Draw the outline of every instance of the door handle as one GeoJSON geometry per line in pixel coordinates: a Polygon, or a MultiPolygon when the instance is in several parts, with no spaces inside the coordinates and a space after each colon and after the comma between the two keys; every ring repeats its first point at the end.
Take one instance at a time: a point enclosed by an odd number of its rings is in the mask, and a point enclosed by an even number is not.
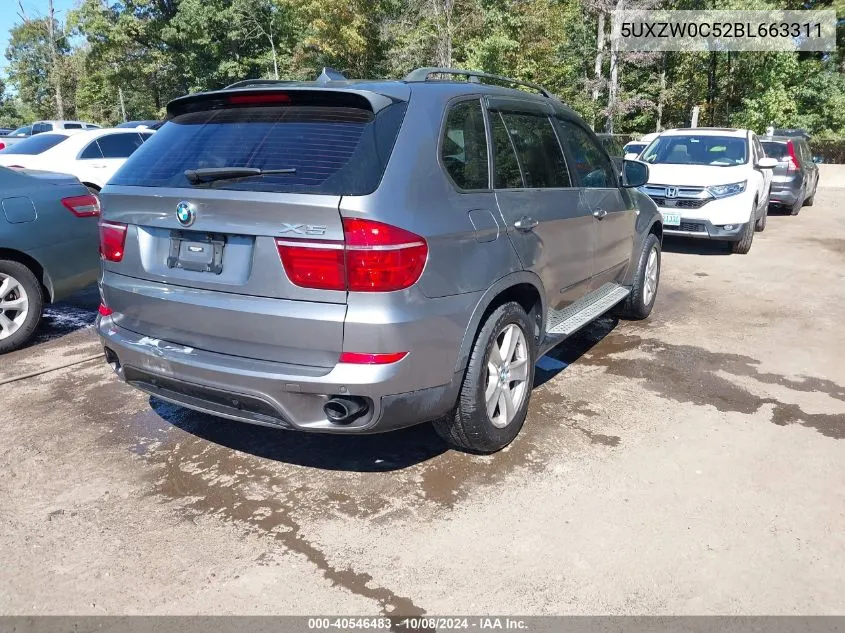
{"type": "Polygon", "coordinates": [[[593,216],[598,219],[601,220],[606,216],[607,216],[608,212],[606,210],[602,209],[598,209],[593,212],[593,216]]]}
{"type": "Polygon", "coordinates": [[[520,231],[527,232],[532,230],[538,226],[539,222],[535,219],[528,216],[523,216],[514,223],[515,228],[520,231]]]}

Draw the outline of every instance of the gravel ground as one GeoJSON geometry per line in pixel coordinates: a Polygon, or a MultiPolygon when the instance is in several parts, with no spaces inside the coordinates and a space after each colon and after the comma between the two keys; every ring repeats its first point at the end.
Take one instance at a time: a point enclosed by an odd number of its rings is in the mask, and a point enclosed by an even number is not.
{"type": "MultiPolygon", "coordinates": [[[[489,458],[448,451],[427,426],[363,439],[300,435],[232,423],[166,405],[120,384],[103,362],[87,362],[0,387],[0,614],[191,614],[195,613],[280,614],[482,614],[845,614],[845,339],[840,325],[845,309],[845,214],[842,191],[829,186],[845,182],[842,168],[823,166],[823,185],[813,206],[796,217],[773,215],[748,256],[731,255],[714,245],[667,240],[661,289],[653,318],[637,324],[604,318],[544,358],[524,432],[510,448],[489,458]]],[[[50,310],[34,345],[0,359],[0,379],[69,363],[99,351],[92,329],[97,292],[90,291],[50,310]]]]}

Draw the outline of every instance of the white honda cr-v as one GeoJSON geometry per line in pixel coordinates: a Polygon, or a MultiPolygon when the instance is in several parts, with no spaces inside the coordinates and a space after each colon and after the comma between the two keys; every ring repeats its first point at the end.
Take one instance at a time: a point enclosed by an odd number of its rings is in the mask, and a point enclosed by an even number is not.
{"type": "Polygon", "coordinates": [[[778,163],[774,158],[767,158],[756,135],[749,130],[716,128],[671,129],[662,133],[642,153],[640,159],[650,164],[649,182],[640,189],[652,198],[663,215],[664,234],[724,241],[729,243],[734,253],[746,253],[750,250],[755,230],[761,231],[765,229],[773,167],[778,163]]]}

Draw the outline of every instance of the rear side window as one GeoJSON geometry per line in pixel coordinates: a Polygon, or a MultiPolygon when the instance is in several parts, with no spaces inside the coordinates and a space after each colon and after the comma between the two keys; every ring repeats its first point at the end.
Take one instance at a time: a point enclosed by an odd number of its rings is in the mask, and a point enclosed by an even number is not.
{"type": "Polygon", "coordinates": [[[489,185],[488,163],[486,134],[480,100],[461,102],[451,107],[448,113],[441,145],[441,157],[444,167],[455,184],[460,188],[466,190],[488,189],[489,185]]]}
{"type": "Polygon", "coordinates": [[[494,187],[498,189],[519,188],[523,187],[523,183],[519,165],[514,148],[500,113],[496,112],[490,112],[494,158],[494,187]]]}
{"type": "Polygon", "coordinates": [[[65,123],[64,126],[65,129],[82,129],[82,124],[78,123],[65,123]]]}
{"type": "Polygon", "coordinates": [[[99,137],[97,141],[104,158],[127,158],[133,154],[136,149],[141,146],[142,142],[140,135],[134,132],[130,133],[118,133],[106,135],[99,137]]]}
{"type": "Polygon", "coordinates": [[[103,155],[98,144],[96,140],[90,142],[80,154],[78,158],[84,160],[91,159],[102,159],[103,155]]]}
{"type": "Polygon", "coordinates": [[[29,137],[10,147],[1,151],[6,154],[15,154],[36,155],[54,147],[68,138],[67,136],[59,134],[52,134],[46,133],[29,137]]]}
{"type": "Polygon", "coordinates": [[[528,188],[555,188],[572,186],[561,149],[549,118],[543,115],[506,112],[500,114],[514,147],[521,168],[524,186],[528,188]]]}
{"type": "Polygon", "coordinates": [[[559,124],[563,134],[563,139],[574,163],[573,168],[578,174],[583,186],[589,188],[603,188],[616,187],[616,181],[612,165],[606,154],[585,130],[577,124],[567,120],[559,120],[559,124]]]}
{"type": "Polygon", "coordinates": [[[376,189],[384,172],[406,109],[406,103],[395,103],[384,108],[377,114],[359,107],[308,105],[231,107],[180,114],[165,124],[133,155],[111,180],[111,184],[156,187],[189,187],[288,193],[307,193],[337,195],[365,195],[376,189]],[[293,168],[296,172],[216,181],[192,185],[184,175],[185,169],[244,167],[268,170],[293,168]]]}

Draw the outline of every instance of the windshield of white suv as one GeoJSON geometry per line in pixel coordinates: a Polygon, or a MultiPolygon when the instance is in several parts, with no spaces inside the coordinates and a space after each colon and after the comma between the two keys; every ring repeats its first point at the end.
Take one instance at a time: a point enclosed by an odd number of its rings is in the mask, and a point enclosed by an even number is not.
{"type": "Polygon", "coordinates": [[[746,164],[748,152],[746,139],[737,137],[706,135],[672,135],[658,137],[643,153],[640,158],[647,163],[681,164],[719,166],[732,166],[746,164]]]}

